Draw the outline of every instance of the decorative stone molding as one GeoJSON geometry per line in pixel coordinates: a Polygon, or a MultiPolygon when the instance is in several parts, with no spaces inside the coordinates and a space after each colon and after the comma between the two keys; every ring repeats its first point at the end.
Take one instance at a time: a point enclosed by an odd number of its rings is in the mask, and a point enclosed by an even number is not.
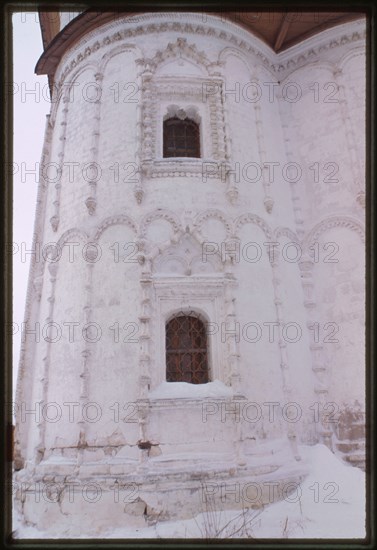
{"type": "Polygon", "coordinates": [[[366,197],[364,192],[359,192],[356,197],[356,200],[359,205],[364,209],[365,209],[365,203],[366,197]]]}
{"type": "MultiPolygon", "coordinates": [[[[337,104],[339,108],[348,150],[348,154],[350,158],[350,165],[352,173],[352,182],[357,194],[357,196],[363,192],[362,182],[366,178],[362,171],[357,150],[357,139],[355,135],[354,128],[350,118],[350,111],[345,90],[345,86],[343,82],[343,73],[341,69],[337,67],[333,72],[334,80],[338,87],[339,95],[339,100],[337,104]]],[[[363,206],[363,204],[358,201],[361,206],[363,206]]]]}
{"type": "MultiPolygon", "coordinates": [[[[96,199],[92,196],[91,196],[86,199],[85,204],[87,208],[89,215],[93,215],[95,213],[96,209],[97,203],[96,199]]],[[[91,191],[93,192],[94,188],[92,185],[91,191]]]]}
{"type": "Polygon", "coordinates": [[[55,215],[50,218],[50,223],[53,231],[56,232],[58,228],[59,224],[59,216],[55,215]]]}
{"type": "Polygon", "coordinates": [[[57,245],[57,250],[61,250],[65,243],[74,238],[81,240],[84,242],[87,242],[89,235],[84,231],[78,228],[73,228],[64,232],[59,239],[57,245]]]}
{"type": "MultiPolygon", "coordinates": [[[[295,218],[296,231],[299,238],[302,239],[304,234],[304,221],[301,206],[301,201],[299,191],[299,184],[292,179],[290,182],[290,186],[293,208],[294,220],[295,218]]],[[[290,127],[288,121],[285,120],[284,112],[280,109],[279,110],[282,122],[282,128],[284,140],[284,146],[286,155],[289,162],[294,163],[295,159],[294,153],[292,145],[292,139],[290,133],[290,127]]]]}
{"type": "MultiPolygon", "coordinates": [[[[254,102],[253,106],[254,108],[255,124],[258,148],[259,158],[260,162],[260,166],[265,166],[267,161],[266,154],[266,149],[263,128],[263,124],[261,112],[261,106],[259,102],[254,102]]],[[[271,196],[269,179],[268,181],[266,174],[266,170],[262,170],[262,177],[264,193],[264,205],[266,210],[269,215],[272,211],[274,202],[271,196]]],[[[258,86],[260,86],[258,77],[255,81],[258,86]]]]}
{"type": "MultiPolygon", "coordinates": [[[[258,39],[235,24],[227,23],[227,28],[232,28],[233,32],[219,27],[218,22],[209,16],[205,25],[201,24],[202,14],[188,14],[193,22],[170,21],[156,22],[156,20],[152,23],[147,15],[140,16],[140,20],[145,20],[144,24],[131,26],[133,21],[119,20],[115,23],[118,27],[116,32],[111,33],[114,28],[114,22],[103,26],[104,32],[110,33],[100,40],[91,41],[98,33],[88,33],[78,46],[79,51],[74,58],[65,62],[63,66],[57,70],[57,87],[61,87],[69,73],[95,53],[102,48],[123,40],[128,41],[134,37],[152,33],[175,32],[180,32],[184,35],[190,34],[194,35],[211,36],[232,44],[247,54],[252,56],[261,64],[273,73],[279,75],[302,66],[309,61],[318,59],[323,53],[354,42],[365,40],[366,32],[353,23],[348,24],[349,30],[347,28],[336,40],[332,35],[324,34],[321,38],[314,37],[304,49],[298,53],[286,52],[275,54],[258,39]]],[[[212,71],[211,61],[206,65],[207,61],[204,53],[204,57],[200,59],[211,75],[212,71]]],[[[192,58],[200,56],[200,52],[195,51],[191,52],[192,58]]],[[[157,17],[171,17],[171,14],[157,14],[157,17]]],[[[169,52],[161,53],[161,58],[168,57],[169,52]]],[[[63,61],[69,56],[65,55],[63,61]]]]}
{"type": "MultiPolygon", "coordinates": [[[[160,177],[189,176],[200,177],[202,173],[202,162],[197,159],[183,159],[163,158],[162,129],[163,120],[171,116],[189,117],[201,124],[200,130],[201,136],[205,135],[210,136],[210,150],[206,151],[207,145],[202,137],[201,142],[201,156],[212,161],[222,162],[226,157],[226,141],[224,131],[224,116],[220,93],[206,95],[205,101],[203,101],[204,86],[212,86],[221,91],[224,82],[218,77],[217,64],[209,62],[204,53],[198,52],[194,44],[189,45],[185,38],[178,38],[175,43],[169,43],[164,51],[158,51],[152,59],[137,59],[141,83],[142,97],[140,119],[140,137],[141,147],[139,152],[141,169],[141,174],[147,177],[160,177]],[[186,59],[193,63],[204,73],[202,77],[198,76],[180,77],[158,76],[159,67],[175,59],[179,60],[186,59]],[[164,112],[159,112],[159,105],[166,100],[174,101],[178,104],[167,105],[164,112]],[[192,104],[187,106],[187,100],[192,104]]],[[[138,201],[142,198],[141,189],[138,189],[138,201]]]]}
{"type": "Polygon", "coordinates": [[[64,84],[64,90],[55,83],[51,93],[52,93],[52,101],[50,117],[51,124],[54,125],[56,120],[57,114],[61,107],[61,103],[71,103],[74,101],[75,93],[75,83],[82,73],[89,70],[95,75],[98,71],[98,64],[89,62],[79,67],[72,73],[69,80],[64,84]]]}
{"type": "MultiPolygon", "coordinates": [[[[236,338],[225,339],[228,350],[227,360],[228,364],[228,374],[229,378],[227,382],[232,386],[237,394],[241,394],[241,380],[239,364],[240,356],[239,343],[236,338]]],[[[238,284],[232,272],[230,265],[228,264],[227,268],[228,268],[226,275],[225,298],[225,315],[226,313],[225,321],[227,327],[235,327],[237,317],[236,314],[236,300],[234,294],[234,290],[237,288],[238,284]]]]}
{"type": "Polygon", "coordinates": [[[249,72],[250,77],[253,72],[253,68],[250,63],[250,58],[246,55],[244,50],[242,51],[233,46],[223,48],[219,54],[218,58],[218,62],[220,66],[225,66],[227,57],[231,55],[236,57],[244,63],[247,68],[249,72]]]}
{"type": "Polygon", "coordinates": [[[94,235],[93,240],[97,242],[105,230],[109,227],[113,225],[125,225],[132,229],[136,236],[138,229],[137,225],[133,219],[129,216],[124,214],[120,214],[118,215],[110,216],[101,222],[97,228],[94,235]]]}
{"type": "Polygon", "coordinates": [[[136,185],[134,189],[134,195],[136,200],[138,204],[141,204],[144,196],[144,191],[141,186],[142,185],[136,185]]]}
{"type": "MultiPolygon", "coordinates": [[[[196,22],[190,23],[186,23],[175,21],[164,21],[166,22],[141,25],[134,27],[120,28],[115,34],[105,36],[100,42],[97,40],[88,46],[91,36],[90,32],[86,37],[86,44],[76,56],[76,58],[67,63],[59,74],[58,86],[61,86],[66,76],[85,59],[103,47],[124,39],[128,40],[133,37],[153,32],[182,32],[182,34],[191,34],[208,35],[219,38],[232,43],[248,52],[253,52],[266,66],[270,66],[270,62],[264,54],[253,47],[245,41],[226,31],[222,28],[216,28],[216,20],[213,26],[199,24],[196,22]]],[[[176,43],[172,44],[170,48],[158,53],[152,60],[148,60],[151,64],[151,70],[153,70],[153,62],[163,62],[176,52],[177,46],[184,50],[189,59],[196,62],[200,62],[207,68],[208,74],[216,74],[217,64],[209,61],[206,57],[205,53],[198,51],[195,46],[188,46],[179,38],[176,43]]],[[[250,35],[234,25],[234,29],[241,32],[245,38],[250,35]]],[[[200,21],[202,15],[196,14],[191,14],[190,17],[200,21]]],[[[164,17],[168,14],[160,14],[164,17]]],[[[143,16],[145,20],[149,16],[143,16]]],[[[119,27],[123,22],[121,21],[119,27]]]]}
{"type": "Polygon", "coordinates": [[[233,185],[234,186],[229,186],[226,192],[226,195],[229,201],[232,205],[236,205],[238,201],[239,195],[239,191],[237,186],[233,185]]]}
{"type": "MultiPolygon", "coordinates": [[[[90,359],[92,355],[92,350],[95,343],[91,342],[88,347],[88,336],[85,340],[81,353],[80,370],[79,379],[80,377],[80,389],[79,394],[80,406],[84,407],[89,397],[89,385],[90,359]]],[[[85,299],[83,309],[83,317],[85,326],[89,326],[91,321],[92,307],[92,287],[94,263],[90,263],[97,257],[97,252],[93,255],[93,249],[88,248],[86,251],[85,280],[84,290],[85,292],[85,299]]],[[[87,443],[87,424],[82,417],[78,419],[79,437],[81,445],[79,445],[77,460],[79,465],[83,460],[84,449],[87,443]]]]}
{"type": "Polygon", "coordinates": [[[35,272],[36,276],[42,276],[46,269],[46,263],[50,271],[50,265],[58,265],[64,244],[72,239],[76,239],[86,243],[89,237],[87,233],[77,228],[73,228],[63,233],[59,239],[56,243],[50,243],[49,246],[45,245],[42,248],[44,251],[42,255],[42,261],[38,262],[38,268],[35,272]],[[53,261],[56,260],[56,262],[52,264],[53,261]]]}
{"type": "MultiPolygon", "coordinates": [[[[171,158],[162,159],[151,161],[144,161],[142,164],[142,173],[145,177],[152,178],[184,177],[202,178],[206,163],[213,165],[213,160],[209,159],[191,159],[171,157],[171,158]]],[[[220,171],[212,172],[207,170],[205,173],[206,178],[220,179],[220,171]]]]}
{"type": "Polygon", "coordinates": [[[36,298],[38,302],[41,300],[42,289],[43,285],[43,276],[39,276],[35,278],[34,277],[33,286],[36,298]]]}
{"type": "Polygon", "coordinates": [[[278,227],[273,233],[273,235],[275,239],[279,239],[281,237],[286,237],[292,242],[298,243],[301,241],[300,240],[296,234],[289,228],[283,227],[278,227]]]}
{"type": "Polygon", "coordinates": [[[267,212],[269,214],[271,213],[273,208],[274,202],[274,201],[271,197],[267,195],[264,200],[264,205],[267,212]]]}
{"type": "MultiPolygon", "coordinates": [[[[203,277],[199,275],[191,276],[166,277],[161,275],[153,277],[153,312],[154,318],[158,320],[153,338],[155,342],[153,362],[158,369],[153,375],[153,386],[155,387],[165,380],[165,323],[173,315],[179,312],[195,312],[203,317],[206,322],[214,322],[219,323],[224,318],[225,310],[225,291],[227,282],[222,274],[203,277]]],[[[225,382],[231,379],[230,365],[222,363],[221,357],[227,357],[226,343],[222,343],[219,332],[208,334],[211,380],[217,379],[225,382]]]]}
{"type": "MultiPolygon", "coordinates": [[[[94,111],[92,119],[93,121],[90,152],[91,156],[91,162],[93,166],[97,166],[100,129],[101,99],[97,99],[92,105],[94,111]]],[[[85,202],[89,215],[94,215],[96,210],[97,204],[96,196],[97,192],[97,169],[96,167],[95,174],[88,178],[89,190],[89,196],[85,202]]],[[[102,94],[101,84],[103,79],[103,74],[97,71],[94,76],[95,78],[95,82],[102,94]]]]}
{"type": "MultiPolygon", "coordinates": [[[[51,355],[51,347],[50,334],[48,340],[46,337],[44,346],[46,349],[45,355],[42,361],[43,363],[41,375],[42,382],[39,386],[38,391],[42,406],[48,402],[49,371],[51,355]]],[[[58,269],[58,262],[49,264],[48,269],[49,274],[50,292],[47,299],[48,303],[48,312],[45,321],[46,325],[52,322],[55,302],[55,293],[58,269]]],[[[38,424],[39,437],[38,444],[35,450],[35,459],[37,465],[44,457],[46,449],[46,444],[45,440],[46,434],[46,422],[42,417],[38,424]]]]}
{"type": "Polygon", "coordinates": [[[326,411],[326,405],[328,393],[328,379],[327,367],[324,356],[323,345],[315,341],[312,328],[315,321],[315,310],[316,302],[313,277],[314,261],[308,254],[304,254],[299,261],[299,265],[304,296],[304,305],[306,309],[308,319],[307,324],[310,343],[310,348],[312,356],[312,369],[315,380],[315,385],[314,390],[320,404],[321,415],[320,422],[315,424],[318,435],[321,441],[332,451],[332,435],[327,418],[326,411]]]}
{"type": "Polygon", "coordinates": [[[162,209],[158,209],[149,213],[143,217],[140,223],[139,237],[145,240],[148,227],[154,220],[162,219],[165,220],[171,224],[174,234],[179,235],[177,234],[183,233],[183,229],[181,225],[180,221],[177,215],[169,210],[162,209]]]}
{"type": "Polygon", "coordinates": [[[208,73],[211,66],[211,63],[204,52],[199,52],[194,43],[189,45],[186,38],[178,37],[175,43],[169,43],[163,51],[158,50],[152,59],[148,59],[136,60],[145,67],[145,71],[149,73],[155,73],[158,67],[175,58],[182,57],[191,61],[195,64],[203,66],[208,73]]]}
{"type": "Polygon", "coordinates": [[[216,219],[220,221],[224,226],[226,232],[226,236],[229,237],[233,234],[233,224],[223,212],[217,209],[209,209],[200,213],[195,217],[194,223],[194,227],[196,231],[200,236],[203,240],[207,240],[202,228],[204,223],[209,219],[216,219]]]}
{"type": "Polygon", "coordinates": [[[184,167],[181,171],[176,162],[171,158],[163,159],[162,130],[163,119],[167,116],[168,112],[159,113],[159,105],[164,101],[173,101],[179,104],[178,113],[181,109],[187,111],[193,110],[200,114],[201,124],[200,133],[209,137],[208,144],[202,139],[201,150],[202,160],[221,162],[226,162],[226,139],[224,131],[224,114],[221,100],[222,80],[206,77],[201,78],[197,77],[176,78],[168,77],[153,78],[149,75],[142,77],[142,113],[141,136],[142,147],[141,152],[141,169],[143,174],[147,173],[151,178],[156,173],[175,171],[189,173],[193,170],[197,175],[200,164],[196,158],[193,162],[184,160],[184,167]],[[205,96],[207,101],[203,101],[204,86],[213,85],[221,92],[205,96]],[[176,165],[169,171],[172,161],[176,165]],[[186,104],[189,100],[190,105],[187,109],[186,104]],[[158,163],[154,171],[154,163],[158,163]],[[163,171],[164,163],[167,168],[163,171]],[[206,148],[211,147],[207,152],[206,148]]]}
{"type": "MultiPolygon", "coordinates": [[[[279,332],[279,337],[278,342],[280,357],[280,369],[282,381],[282,386],[284,397],[288,403],[294,401],[293,388],[293,382],[290,370],[288,351],[286,342],[281,338],[281,332],[279,332]]],[[[273,257],[269,257],[272,271],[272,278],[274,293],[274,302],[276,314],[276,321],[281,329],[285,324],[283,312],[283,303],[281,289],[281,279],[279,271],[279,255],[274,253],[273,257]]],[[[291,423],[286,427],[287,431],[287,436],[291,445],[292,453],[297,461],[301,460],[297,445],[297,436],[293,425],[291,423]]]]}
{"type": "Polygon", "coordinates": [[[356,31],[347,32],[337,39],[330,38],[325,42],[317,46],[311,47],[307,49],[304,52],[294,56],[289,59],[285,59],[271,65],[271,69],[276,73],[281,73],[287,71],[292,72],[292,70],[299,68],[307,64],[309,60],[316,60],[320,58],[322,53],[327,51],[356,41],[365,40],[366,36],[366,30],[356,31]]]}
{"type": "Polygon", "coordinates": [[[128,43],[118,43],[115,47],[107,51],[102,57],[99,63],[98,68],[98,73],[104,74],[106,69],[107,65],[112,58],[122,53],[133,53],[134,55],[139,57],[142,56],[142,52],[140,48],[134,44],[128,43]]]}
{"type": "Polygon", "coordinates": [[[189,106],[185,108],[183,108],[177,105],[169,105],[166,110],[166,114],[162,117],[164,121],[170,118],[178,117],[181,120],[188,118],[194,121],[198,124],[200,124],[201,120],[199,113],[197,108],[193,106],[189,106]]]}
{"type": "Polygon", "coordinates": [[[362,223],[358,220],[349,216],[332,216],[327,218],[326,218],[315,225],[310,231],[305,238],[303,242],[305,248],[309,248],[313,243],[317,241],[321,234],[333,228],[344,227],[356,232],[364,243],[365,239],[365,230],[362,223]]]}
{"type": "MultiPolygon", "coordinates": [[[[63,119],[61,123],[62,130],[59,136],[59,144],[58,155],[57,153],[59,167],[60,179],[62,176],[65,148],[68,111],[69,95],[69,91],[65,90],[62,100],[63,102],[62,117],[63,119]]],[[[61,182],[60,184],[59,182],[55,184],[56,193],[55,196],[55,200],[53,201],[54,209],[54,215],[50,219],[50,223],[53,231],[56,232],[58,228],[60,220],[59,212],[60,208],[61,182]]]]}
{"type": "Polygon", "coordinates": [[[219,255],[211,255],[203,262],[203,250],[199,243],[190,233],[186,231],[177,243],[170,245],[157,256],[155,258],[153,262],[153,272],[156,274],[162,274],[166,277],[170,276],[194,276],[203,273],[211,273],[213,274],[222,272],[222,264],[219,255]]]}
{"type": "MultiPolygon", "coordinates": [[[[144,261],[140,263],[144,268],[141,274],[140,282],[142,295],[141,296],[141,307],[139,317],[139,321],[141,325],[141,333],[139,338],[140,344],[139,367],[140,374],[138,381],[139,398],[137,410],[138,414],[139,433],[140,441],[148,441],[148,437],[147,433],[148,429],[149,407],[145,405],[144,400],[146,399],[151,388],[151,355],[153,352],[151,338],[151,320],[153,312],[152,309],[152,279],[148,264],[146,266],[144,261]]],[[[148,465],[148,455],[140,446],[139,457],[140,464],[147,468],[148,465]]],[[[145,244],[143,241],[138,243],[142,251],[145,251],[145,244]]]]}
{"type": "Polygon", "coordinates": [[[234,221],[234,231],[236,235],[240,229],[243,225],[247,223],[251,223],[257,225],[265,234],[267,238],[272,239],[272,231],[268,225],[263,219],[256,215],[251,213],[245,213],[240,216],[234,221]]]}

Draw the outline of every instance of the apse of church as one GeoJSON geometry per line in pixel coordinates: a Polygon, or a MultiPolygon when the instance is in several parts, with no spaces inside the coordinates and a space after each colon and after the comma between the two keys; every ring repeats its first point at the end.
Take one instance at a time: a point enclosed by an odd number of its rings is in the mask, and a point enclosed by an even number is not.
{"type": "MultiPolygon", "coordinates": [[[[32,260],[26,317],[46,328],[46,335],[37,344],[30,335],[23,346],[16,400],[25,403],[25,411],[40,406],[37,420],[18,411],[15,463],[19,480],[97,483],[102,493],[93,519],[89,503],[79,502],[84,528],[142,524],[145,519],[195,516],[204,479],[260,484],[259,506],[269,503],[271,483],[301,482],[308,470],[298,445],[321,442],[349,462],[363,466],[364,402],[363,354],[364,324],[364,152],[363,131],[364,119],[365,21],[351,21],[316,34],[279,53],[238,23],[215,15],[158,13],[121,17],[85,26],[73,41],[75,17],[45,50],[37,65],[37,72],[49,74],[54,100],[47,118],[42,164],[59,167],[56,176],[42,172],[36,215],[36,237],[45,251],[39,262],[32,260]],[[114,481],[138,487],[136,497],[121,512],[113,497],[114,481]],[[341,422],[332,423],[334,413],[341,422]]],[[[68,506],[69,493],[63,491],[61,501],[45,504],[46,513],[37,515],[31,492],[22,504],[24,517],[46,530],[76,512],[68,506]]]]}

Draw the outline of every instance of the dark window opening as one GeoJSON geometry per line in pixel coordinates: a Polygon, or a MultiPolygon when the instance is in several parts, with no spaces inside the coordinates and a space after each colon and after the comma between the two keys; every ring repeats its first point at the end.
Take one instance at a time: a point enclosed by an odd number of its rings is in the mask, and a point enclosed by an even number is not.
{"type": "Polygon", "coordinates": [[[173,117],[164,121],[163,128],[163,157],[185,157],[200,158],[200,138],[199,125],[195,122],[187,118],[182,120],[177,117],[173,117]]]}
{"type": "Polygon", "coordinates": [[[203,384],[209,381],[207,350],[207,336],[204,323],[197,317],[182,315],[173,318],[166,324],[166,380],[169,382],[186,382],[194,384],[203,384]]]}

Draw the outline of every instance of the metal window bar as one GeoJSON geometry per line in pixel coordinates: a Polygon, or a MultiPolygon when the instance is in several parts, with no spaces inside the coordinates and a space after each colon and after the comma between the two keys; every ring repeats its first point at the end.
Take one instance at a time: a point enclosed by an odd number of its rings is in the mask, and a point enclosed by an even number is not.
{"type": "Polygon", "coordinates": [[[177,117],[173,117],[164,121],[163,128],[163,154],[164,158],[171,157],[183,157],[200,158],[200,138],[199,125],[195,122],[187,118],[182,120],[177,117]]]}
{"type": "Polygon", "coordinates": [[[186,382],[194,384],[202,384],[209,382],[207,343],[207,336],[204,323],[197,317],[183,314],[172,318],[166,325],[166,380],[169,382],[186,382]]]}

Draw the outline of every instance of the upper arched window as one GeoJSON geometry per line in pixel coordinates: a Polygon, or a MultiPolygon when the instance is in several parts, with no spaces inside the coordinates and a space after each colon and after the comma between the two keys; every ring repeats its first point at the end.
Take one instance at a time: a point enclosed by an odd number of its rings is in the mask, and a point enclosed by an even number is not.
{"type": "Polygon", "coordinates": [[[207,344],[207,336],[204,323],[195,316],[181,315],[173,318],[166,325],[166,380],[169,382],[186,382],[194,384],[203,384],[209,382],[207,344]]]}
{"type": "Polygon", "coordinates": [[[163,157],[185,157],[200,158],[200,137],[199,124],[188,118],[181,119],[177,117],[173,117],[164,121],[163,126],[163,157]]]}

